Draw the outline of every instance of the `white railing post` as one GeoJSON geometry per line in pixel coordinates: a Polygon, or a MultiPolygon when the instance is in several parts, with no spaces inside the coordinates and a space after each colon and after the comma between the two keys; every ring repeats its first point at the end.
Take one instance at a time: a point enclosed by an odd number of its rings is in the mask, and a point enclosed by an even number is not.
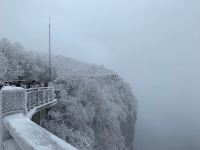
{"type": "Polygon", "coordinates": [[[26,96],[28,96],[26,91],[25,93],[25,116],[28,112],[28,105],[27,101],[28,97],[26,96]]]}
{"type": "Polygon", "coordinates": [[[17,87],[5,86],[0,91],[0,150],[3,150],[3,142],[9,139],[11,139],[11,135],[10,134],[3,125],[3,121],[2,123],[3,118],[9,115],[15,114],[17,113],[21,113],[25,114],[26,109],[25,94],[25,90],[22,88],[17,87]]]}

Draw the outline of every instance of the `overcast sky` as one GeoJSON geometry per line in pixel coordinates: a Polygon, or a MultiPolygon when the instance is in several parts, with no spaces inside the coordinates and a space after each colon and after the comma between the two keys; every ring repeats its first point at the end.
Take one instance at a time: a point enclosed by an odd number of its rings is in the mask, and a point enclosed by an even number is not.
{"type": "Polygon", "coordinates": [[[105,65],[107,67],[116,71],[132,85],[135,94],[139,101],[138,112],[139,110],[136,132],[136,144],[137,150],[200,150],[200,144],[200,65],[200,0],[93,0],[0,0],[0,38],[6,37],[8,39],[22,43],[27,48],[36,51],[48,52],[48,17],[51,16],[52,32],[52,45],[53,53],[69,56],[82,61],[105,65]]]}

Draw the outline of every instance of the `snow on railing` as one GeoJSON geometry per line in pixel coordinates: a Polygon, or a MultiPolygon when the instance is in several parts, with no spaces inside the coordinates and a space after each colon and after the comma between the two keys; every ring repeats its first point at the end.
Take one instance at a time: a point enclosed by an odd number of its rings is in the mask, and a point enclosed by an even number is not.
{"type": "Polygon", "coordinates": [[[28,89],[24,88],[8,86],[4,86],[0,91],[0,150],[11,150],[10,146],[15,150],[39,150],[43,149],[48,150],[78,150],[72,146],[54,135],[46,130],[35,123],[30,119],[33,114],[38,111],[52,106],[58,101],[55,99],[54,88],[53,86],[45,87],[40,87],[28,89]]]}
{"type": "Polygon", "coordinates": [[[26,89],[26,99],[27,109],[28,111],[34,108],[35,107],[42,105],[44,105],[44,104],[54,100],[55,98],[54,89],[51,85],[50,87],[44,87],[34,88],[26,89]]]}

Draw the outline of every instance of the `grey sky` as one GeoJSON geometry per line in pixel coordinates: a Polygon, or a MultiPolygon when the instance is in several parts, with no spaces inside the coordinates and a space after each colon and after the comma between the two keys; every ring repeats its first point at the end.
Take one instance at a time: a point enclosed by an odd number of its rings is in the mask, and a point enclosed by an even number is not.
{"type": "Polygon", "coordinates": [[[200,8],[200,0],[101,0],[97,1],[91,0],[34,0],[1,0],[0,5],[0,38],[6,37],[11,40],[20,42],[27,48],[38,51],[48,51],[48,16],[51,16],[52,22],[52,44],[54,53],[69,56],[83,61],[103,64],[107,67],[119,72],[126,80],[130,82],[139,101],[139,112],[136,132],[136,144],[137,150],[199,150],[200,146],[199,142],[200,136],[200,71],[199,67],[200,61],[200,8]]]}

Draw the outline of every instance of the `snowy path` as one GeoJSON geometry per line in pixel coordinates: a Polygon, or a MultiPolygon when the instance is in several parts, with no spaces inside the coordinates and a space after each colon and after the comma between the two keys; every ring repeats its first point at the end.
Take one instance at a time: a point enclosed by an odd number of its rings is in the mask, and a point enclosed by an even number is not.
{"type": "Polygon", "coordinates": [[[5,127],[8,129],[12,136],[19,145],[22,150],[78,150],[72,146],[68,144],[64,141],[60,139],[46,130],[36,124],[29,119],[25,116],[24,115],[19,113],[20,114],[16,114],[5,117],[3,120],[5,127]]]}

